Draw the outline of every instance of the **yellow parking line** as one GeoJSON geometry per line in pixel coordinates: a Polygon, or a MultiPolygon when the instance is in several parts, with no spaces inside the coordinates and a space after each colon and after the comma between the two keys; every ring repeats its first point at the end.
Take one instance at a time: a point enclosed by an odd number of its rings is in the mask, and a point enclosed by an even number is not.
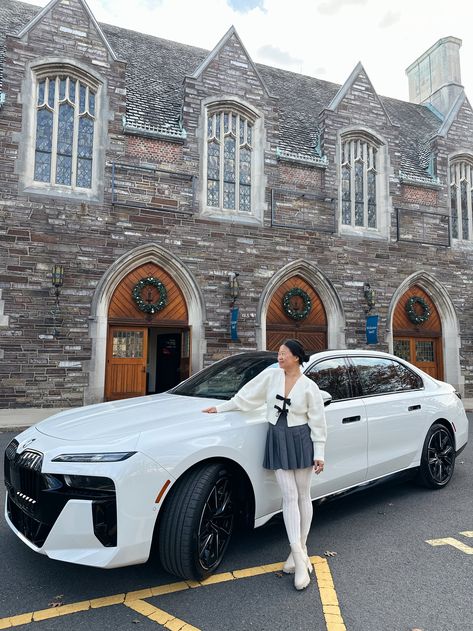
{"type": "Polygon", "coordinates": [[[465,531],[458,533],[466,537],[473,538],[473,531],[465,531]]]}
{"type": "Polygon", "coordinates": [[[126,606],[140,614],[172,631],[199,631],[201,630],[172,615],[152,605],[141,600],[134,600],[130,601],[124,601],[126,606]]]}
{"type": "MultiPolygon", "coordinates": [[[[0,630],[8,629],[33,622],[37,622],[72,614],[77,612],[122,604],[130,608],[167,628],[171,631],[199,631],[197,628],[148,603],[144,599],[196,588],[262,575],[282,570],[283,563],[275,563],[216,574],[202,581],[182,581],[109,596],[59,606],[0,619],[0,630]]],[[[317,555],[309,558],[314,566],[326,624],[327,631],[346,631],[327,560],[317,555]]]]}
{"type": "Polygon", "coordinates": [[[316,556],[309,558],[313,564],[316,576],[326,624],[327,631],[347,631],[342,617],[337,596],[329,566],[327,560],[321,557],[316,556]]]}
{"type": "Polygon", "coordinates": [[[473,555],[473,547],[467,545],[456,539],[451,537],[429,540],[425,542],[433,546],[444,546],[446,545],[451,546],[461,551],[466,554],[473,555]]]}

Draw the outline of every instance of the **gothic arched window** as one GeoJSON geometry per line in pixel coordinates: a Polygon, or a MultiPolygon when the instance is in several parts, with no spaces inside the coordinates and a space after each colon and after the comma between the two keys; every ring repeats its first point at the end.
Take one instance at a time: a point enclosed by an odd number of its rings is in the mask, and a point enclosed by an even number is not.
{"type": "Polygon", "coordinates": [[[463,240],[472,240],[473,236],[472,218],[473,210],[473,158],[471,159],[456,159],[450,166],[450,192],[451,222],[452,238],[463,240]]]}
{"type": "Polygon", "coordinates": [[[97,87],[81,78],[59,72],[38,75],[36,86],[34,165],[33,181],[69,187],[73,189],[91,189],[93,185],[93,161],[96,120],[96,105],[97,87]]]}
{"type": "Polygon", "coordinates": [[[253,128],[254,120],[240,111],[230,108],[210,109],[207,114],[207,207],[228,211],[248,213],[252,212],[252,182],[253,128]]]}
{"type": "Polygon", "coordinates": [[[351,135],[342,137],[341,148],[341,223],[348,226],[378,229],[377,191],[378,185],[378,146],[366,138],[351,135]]]}

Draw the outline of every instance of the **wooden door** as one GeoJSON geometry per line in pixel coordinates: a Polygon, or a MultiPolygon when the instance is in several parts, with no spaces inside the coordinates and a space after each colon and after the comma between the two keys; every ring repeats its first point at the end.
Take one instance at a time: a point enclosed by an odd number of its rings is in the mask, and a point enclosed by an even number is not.
{"type": "Polygon", "coordinates": [[[107,357],[106,385],[105,390],[106,400],[114,400],[146,395],[146,375],[148,344],[148,328],[142,327],[109,326],[107,357]]]}
{"type": "MultiPolygon", "coordinates": [[[[419,286],[412,286],[400,299],[395,310],[393,320],[393,350],[394,354],[412,363],[434,378],[443,379],[442,330],[440,316],[430,296],[419,286]],[[409,319],[406,308],[409,298],[421,298],[428,307],[430,314],[427,320],[416,324],[409,319]]],[[[416,305],[416,313],[422,314],[422,309],[416,305]]]]}
{"type": "Polygon", "coordinates": [[[325,310],[321,299],[309,283],[299,276],[294,276],[280,285],[273,295],[268,308],[266,324],[266,346],[267,350],[277,351],[279,347],[286,339],[290,338],[299,340],[307,352],[311,353],[327,349],[327,322],[325,310]],[[289,317],[283,306],[284,298],[290,290],[298,287],[310,297],[311,305],[310,311],[305,318],[298,320],[289,317]]]}

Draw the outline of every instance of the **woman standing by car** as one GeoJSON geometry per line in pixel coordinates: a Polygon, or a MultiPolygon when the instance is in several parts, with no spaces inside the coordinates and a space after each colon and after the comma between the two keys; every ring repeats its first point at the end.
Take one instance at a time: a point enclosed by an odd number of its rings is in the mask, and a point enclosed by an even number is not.
{"type": "Polygon", "coordinates": [[[264,468],[274,470],[283,497],[283,517],[290,545],[291,552],[283,568],[286,573],[295,573],[294,585],[299,591],[309,585],[312,567],[308,557],[306,543],[313,515],[313,509],[310,494],[312,469],[317,475],[324,470],[324,450],[326,438],[326,425],[323,400],[317,385],[301,372],[301,365],[309,359],[298,340],[287,340],[278,350],[279,369],[265,370],[249,382],[229,400],[215,407],[205,408],[203,412],[212,413],[234,410],[249,411],[267,403],[268,430],[263,463],[264,468]]]}

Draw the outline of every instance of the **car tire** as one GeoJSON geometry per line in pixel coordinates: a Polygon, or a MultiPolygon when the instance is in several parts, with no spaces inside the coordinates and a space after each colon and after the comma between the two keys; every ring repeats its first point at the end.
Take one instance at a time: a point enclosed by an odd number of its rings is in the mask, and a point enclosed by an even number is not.
{"type": "Polygon", "coordinates": [[[424,486],[431,489],[437,489],[444,488],[452,478],[455,465],[455,445],[454,438],[451,431],[441,423],[435,423],[430,427],[424,442],[422,453],[421,462],[418,474],[418,482],[424,486]]]}
{"type": "Polygon", "coordinates": [[[163,514],[160,520],[158,531],[159,556],[163,567],[168,572],[185,579],[203,580],[215,571],[223,558],[233,531],[235,520],[235,504],[234,481],[228,469],[221,463],[210,463],[195,468],[178,481],[163,507],[163,514]]]}

